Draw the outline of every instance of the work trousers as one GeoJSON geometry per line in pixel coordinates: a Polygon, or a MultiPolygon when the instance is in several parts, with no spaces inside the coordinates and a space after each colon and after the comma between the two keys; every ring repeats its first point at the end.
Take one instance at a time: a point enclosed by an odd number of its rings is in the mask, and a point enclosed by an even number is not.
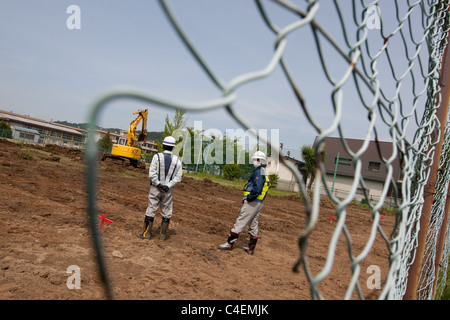
{"type": "Polygon", "coordinates": [[[263,206],[263,202],[253,201],[251,202],[245,202],[242,207],[239,215],[235,222],[234,226],[231,230],[231,232],[238,235],[242,232],[248,224],[248,234],[253,237],[258,238],[258,219],[262,210],[263,206]]]}
{"type": "Polygon", "coordinates": [[[157,210],[160,205],[161,209],[161,214],[163,218],[169,219],[172,217],[173,205],[173,193],[174,189],[170,187],[169,191],[165,192],[160,191],[157,187],[152,185],[150,188],[148,200],[148,206],[146,210],[146,216],[154,218],[157,210]]]}

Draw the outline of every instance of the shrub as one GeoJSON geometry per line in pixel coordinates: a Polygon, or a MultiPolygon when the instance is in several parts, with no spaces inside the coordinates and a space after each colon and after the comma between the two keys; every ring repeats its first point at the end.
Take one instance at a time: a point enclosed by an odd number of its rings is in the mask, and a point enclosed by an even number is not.
{"type": "Polygon", "coordinates": [[[226,164],[223,168],[223,177],[229,180],[238,179],[240,176],[241,175],[241,171],[240,167],[236,164],[226,164]]]}
{"type": "Polygon", "coordinates": [[[272,187],[276,187],[278,183],[279,178],[278,174],[270,174],[269,177],[270,186],[272,187]]]}

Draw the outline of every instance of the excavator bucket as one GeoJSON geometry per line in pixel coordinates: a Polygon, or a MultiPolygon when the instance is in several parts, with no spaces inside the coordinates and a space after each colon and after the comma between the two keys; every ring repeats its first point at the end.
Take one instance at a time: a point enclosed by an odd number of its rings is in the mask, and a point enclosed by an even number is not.
{"type": "Polygon", "coordinates": [[[147,137],[147,133],[145,132],[141,132],[138,137],[138,141],[146,141],[147,137]]]}

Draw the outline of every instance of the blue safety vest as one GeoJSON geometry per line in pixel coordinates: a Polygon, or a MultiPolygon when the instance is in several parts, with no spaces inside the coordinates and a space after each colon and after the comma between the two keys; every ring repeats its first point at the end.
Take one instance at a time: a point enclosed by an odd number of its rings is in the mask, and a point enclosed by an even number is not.
{"type": "MultiPolygon", "coordinates": [[[[264,177],[265,180],[264,183],[263,187],[256,199],[261,201],[264,200],[270,187],[270,184],[268,176],[265,173],[265,172],[264,168],[260,166],[261,167],[256,168],[254,172],[256,172],[256,170],[264,170],[264,174],[260,174],[260,175],[254,178],[259,179],[259,177],[264,177]]],[[[246,197],[252,192],[249,190],[247,190],[247,185],[248,187],[249,182],[252,182],[252,184],[255,184],[255,181],[250,181],[244,186],[244,197],[246,197]]]]}

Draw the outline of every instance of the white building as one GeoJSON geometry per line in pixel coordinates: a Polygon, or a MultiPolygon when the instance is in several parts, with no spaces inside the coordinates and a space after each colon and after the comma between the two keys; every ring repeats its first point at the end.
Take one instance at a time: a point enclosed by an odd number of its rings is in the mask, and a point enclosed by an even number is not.
{"type": "Polygon", "coordinates": [[[26,142],[34,143],[38,143],[39,141],[40,135],[38,131],[33,129],[30,129],[23,127],[11,125],[10,127],[11,129],[12,139],[14,139],[26,142]]]}
{"type": "MultiPolygon", "coordinates": [[[[3,121],[11,127],[13,139],[19,140],[32,143],[45,144],[52,144],[72,148],[77,148],[84,149],[87,139],[87,130],[67,126],[47,121],[28,116],[16,114],[16,113],[0,110],[0,121],[3,121]]],[[[121,131],[122,134],[110,133],[110,138],[113,144],[118,144],[125,145],[127,140],[127,131],[121,131]]],[[[144,152],[148,154],[156,153],[158,151],[157,144],[150,141],[137,143],[141,146],[144,152]]],[[[102,139],[108,132],[104,130],[96,130],[95,137],[95,141],[102,139]]]]}
{"type": "MultiPolygon", "coordinates": [[[[66,126],[31,117],[0,110],[0,120],[5,122],[17,132],[16,135],[22,133],[23,137],[27,134],[25,129],[35,130],[33,131],[28,131],[29,136],[32,132],[37,131],[39,135],[37,142],[33,136],[33,142],[29,139],[21,139],[19,136],[19,140],[27,141],[42,144],[54,144],[66,147],[75,148],[84,148],[86,137],[79,131],[71,127],[66,126]]],[[[31,136],[27,137],[31,139],[31,136]]]]}
{"type": "MultiPolygon", "coordinates": [[[[282,163],[278,157],[271,156],[267,158],[266,165],[266,174],[270,175],[273,174],[277,174],[279,178],[278,182],[277,189],[288,191],[299,192],[300,190],[299,185],[296,178],[290,169],[286,165],[282,163]]],[[[302,179],[304,179],[304,162],[288,156],[284,156],[285,161],[287,161],[294,165],[299,171],[301,175],[302,179]]]]}

